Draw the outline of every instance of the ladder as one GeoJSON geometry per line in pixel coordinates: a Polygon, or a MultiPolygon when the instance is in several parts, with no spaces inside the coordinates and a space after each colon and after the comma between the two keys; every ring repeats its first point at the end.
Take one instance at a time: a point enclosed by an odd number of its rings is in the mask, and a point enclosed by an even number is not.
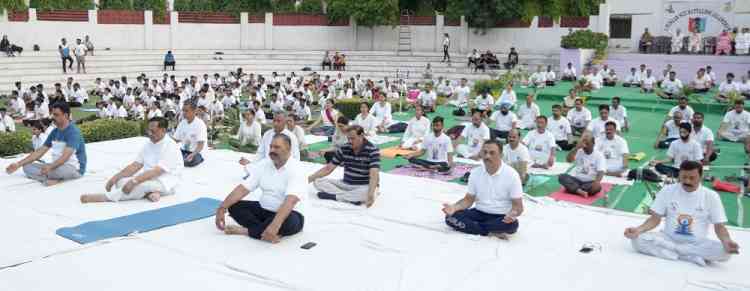
{"type": "Polygon", "coordinates": [[[411,28],[411,24],[413,12],[407,9],[403,9],[401,13],[399,29],[399,41],[397,53],[399,55],[412,55],[412,47],[411,43],[412,41],[411,28]],[[405,23],[403,22],[405,17],[405,23]]]}

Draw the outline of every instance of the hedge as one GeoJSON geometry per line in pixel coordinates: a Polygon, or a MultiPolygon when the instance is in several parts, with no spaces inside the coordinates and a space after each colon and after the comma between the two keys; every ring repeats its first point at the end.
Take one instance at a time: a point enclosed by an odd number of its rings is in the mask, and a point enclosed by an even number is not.
{"type": "Polygon", "coordinates": [[[23,153],[29,152],[32,150],[31,139],[31,133],[27,132],[22,132],[19,131],[11,133],[0,133],[0,156],[4,157],[11,156],[23,153]]]}
{"type": "Polygon", "coordinates": [[[136,121],[116,120],[102,119],[98,120],[87,122],[79,126],[82,135],[86,143],[113,140],[139,136],[141,136],[143,129],[142,122],[136,121]]]}

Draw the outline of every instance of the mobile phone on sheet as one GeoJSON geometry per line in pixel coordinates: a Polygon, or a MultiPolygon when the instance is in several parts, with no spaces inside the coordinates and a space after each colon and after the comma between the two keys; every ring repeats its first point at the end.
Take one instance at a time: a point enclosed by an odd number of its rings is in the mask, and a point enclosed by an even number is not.
{"type": "Polygon", "coordinates": [[[304,249],[308,250],[316,246],[317,244],[314,242],[308,242],[301,246],[302,249],[304,249]]]}

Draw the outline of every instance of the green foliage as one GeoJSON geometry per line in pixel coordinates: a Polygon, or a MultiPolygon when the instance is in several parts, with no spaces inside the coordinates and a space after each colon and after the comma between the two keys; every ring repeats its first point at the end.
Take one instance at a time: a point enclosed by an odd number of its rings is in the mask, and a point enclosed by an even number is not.
{"type": "Polygon", "coordinates": [[[608,46],[608,36],[603,33],[596,33],[589,30],[578,30],[561,38],[561,47],[568,49],[596,49],[596,59],[603,59],[606,54],[606,50],[608,46]]]}
{"type": "Polygon", "coordinates": [[[298,12],[309,14],[321,14],[323,13],[323,9],[322,4],[320,0],[307,0],[303,1],[300,7],[298,12]]]}
{"type": "Polygon", "coordinates": [[[28,132],[20,131],[10,133],[0,133],[0,156],[5,157],[19,154],[29,152],[32,150],[31,139],[31,134],[28,132]]]}
{"type": "MultiPolygon", "coordinates": [[[[237,14],[241,12],[263,12],[272,11],[275,5],[283,6],[286,5],[291,5],[288,0],[284,1],[262,0],[189,0],[175,0],[174,5],[174,9],[177,11],[214,12],[227,12],[237,14]]],[[[154,0],[140,0],[143,1],[156,1],[154,0]]]]}
{"type": "Polygon", "coordinates": [[[129,0],[100,0],[99,5],[99,9],[124,10],[133,10],[133,3],[129,0]]]}
{"type": "Polygon", "coordinates": [[[25,3],[24,0],[0,0],[0,15],[6,11],[20,11],[28,9],[28,8],[25,3]]]}
{"type": "Polygon", "coordinates": [[[90,10],[95,8],[94,2],[90,0],[63,0],[65,1],[57,0],[31,0],[29,5],[31,8],[35,8],[39,11],[52,10],[90,10]]]}
{"type": "Polygon", "coordinates": [[[462,15],[466,16],[469,26],[475,28],[475,32],[486,32],[486,29],[494,27],[498,21],[513,19],[520,19],[528,22],[536,16],[547,16],[557,20],[560,16],[586,16],[598,14],[598,5],[605,0],[485,0],[481,1],[471,0],[447,0],[445,14],[450,19],[458,19],[462,15]]]}
{"type": "Polygon", "coordinates": [[[132,0],[132,5],[135,10],[152,10],[155,17],[161,17],[166,14],[167,6],[167,2],[164,0],[132,0]]]}
{"type": "Polygon", "coordinates": [[[141,136],[144,132],[142,124],[144,122],[112,119],[100,119],[98,120],[92,121],[81,124],[79,128],[84,139],[87,143],[112,140],[132,137],[141,136]]]}
{"type": "Polygon", "coordinates": [[[328,0],[328,16],[331,21],[335,21],[347,19],[351,16],[356,21],[358,26],[371,27],[381,25],[389,25],[396,26],[399,22],[399,8],[397,0],[328,0]]]}

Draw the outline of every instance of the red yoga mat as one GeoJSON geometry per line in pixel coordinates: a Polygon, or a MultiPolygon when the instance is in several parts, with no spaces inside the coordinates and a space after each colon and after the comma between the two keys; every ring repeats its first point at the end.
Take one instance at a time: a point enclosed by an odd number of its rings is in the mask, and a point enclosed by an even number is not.
{"type": "Polygon", "coordinates": [[[562,186],[558,191],[551,194],[548,196],[556,200],[568,201],[569,202],[586,205],[591,205],[600,198],[604,197],[612,188],[613,186],[612,184],[602,183],[602,190],[598,193],[594,195],[587,198],[574,194],[568,194],[562,186]]]}

